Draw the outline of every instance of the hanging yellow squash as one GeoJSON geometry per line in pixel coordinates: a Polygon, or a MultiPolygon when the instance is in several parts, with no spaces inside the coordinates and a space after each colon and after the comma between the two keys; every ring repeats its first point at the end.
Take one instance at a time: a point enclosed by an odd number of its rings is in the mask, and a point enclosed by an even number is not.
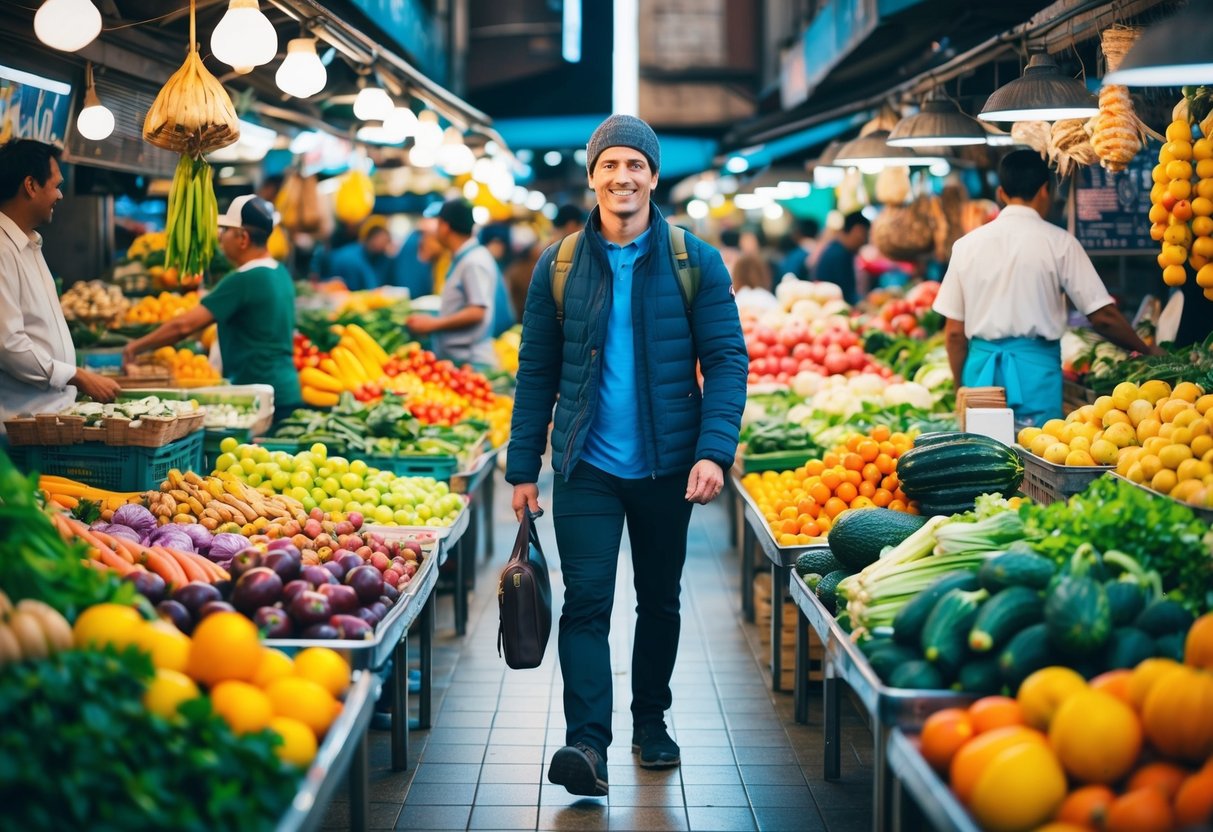
{"type": "Polygon", "coordinates": [[[357,224],[369,217],[373,209],[375,196],[373,184],[370,178],[365,172],[358,170],[351,170],[344,178],[336,193],[335,209],[338,219],[347,224],[357,224]]]}

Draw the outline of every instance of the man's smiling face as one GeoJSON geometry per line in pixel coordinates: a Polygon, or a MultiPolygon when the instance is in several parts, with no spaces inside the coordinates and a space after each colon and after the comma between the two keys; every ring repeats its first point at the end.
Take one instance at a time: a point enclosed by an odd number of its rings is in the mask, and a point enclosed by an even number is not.
{"type": "Polygon", "coordinates": [[[601,153],[589,178],[589,185],[595,192],[598,204],[602,212],[621,217],[632,217],[647,207],[651,193],[658,180],[657,174],[652,170],[644,154],[635,148],[617,146],[608,148],[601,153]]]}

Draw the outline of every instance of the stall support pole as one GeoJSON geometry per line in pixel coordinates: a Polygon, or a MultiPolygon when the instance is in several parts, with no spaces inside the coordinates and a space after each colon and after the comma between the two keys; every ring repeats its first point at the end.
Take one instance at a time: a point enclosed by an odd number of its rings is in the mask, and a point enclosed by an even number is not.
{"type": "Polygon", "coordinates": [[[493,544],[495,485],[496,461],[495,457],[488,472],[483,486],[484,524],[484,560],[491,560],[493,556],[493,544]]]}
{"type": "Polygon", "coordinates": [[[392,671],[394,677],[391,727],[392,769],[396,771],[407,770],[408,766],[408,638],[407,631],[393,650],[392,671]]]}
{"type": "Polygon", "coordinates": [[[890,776],[887,753],[889,728],[884,725],[882,720],[874,719],[872,727],[874,742],[874,769],[873,788],[874,792],[873,815],[873,828],[878,832],[884,832],[890,828],[890,813],[891,799],[890,776]]]}
{"type": "MultiPolygon", "coordinates": [[[[468,612],[468,595],[466,590],[465,581],[468,542],[467,537],[472,534],[472,527],[477,518],[473,517],[468,530],[458,542],[452,554],[456,562],[454,595],[453,599],[455,632],[457,636],[464,636],[466,632],[468,612]]],[[[470,502],[468,510],[473,510],[470,502]]]]}
{"type": "Polygon", "coordinates": [[[790,568],[777,565],[773,562],[771,567],[772,585],[772,612],[770,625],[771,637],[771,653],[772,691],[779,693],[782,689],[782,638],[783,614],[787,589],[790,577],[790,568]]]}
{"type": "Polygon", "coordinates": [[[753,579],[754,575],[753,560],[753,551],[756,544],[755,534],[750,525],[746,522],[742,540],[742,545],[739,558],[741,570],[740,578],[741,584],[740,590],[741,594],[743,617],[746,622],[753,623],[755,619],[755,613],[753,593],[753,579]]]}
{"type": "Polygon", "coordinates": [[[839,712],[839,680],[836,675],[836,669],[831,654],[834,645],[827,645],[826,655],[823,670],[823,690],[824,780],[836,780],[840,778],[841,756],[841,746],[839,712]]]}
{"type": "Polygon", "coordinates": [[[355,832],[365,832],[369,825],[368,781],[369,757],[368,751],[369,737],[364,730],[352,759],[349,775],[349,792],[350,804],[349,808],[350,828],[355,832]]]}
{"type": "Polygon", "coordinates": [[[810,664],[809,645],[809,631],[808,620],[804,614],[799,614],[797,620],[795,647],[795,658],[793,688],[794,714],[794,720],[800,724],[806,724],[809,720],[809,692],[808,677],[810,664]]]}
{"type": "Polygon", "coordinates": [[[421,611],[420,648],[420,680],[418,720],[420,730],[426,730],[431,727],[432,717],[432,676],[433,636],[435,625],[435,594],[432,593],[421,611]]]}

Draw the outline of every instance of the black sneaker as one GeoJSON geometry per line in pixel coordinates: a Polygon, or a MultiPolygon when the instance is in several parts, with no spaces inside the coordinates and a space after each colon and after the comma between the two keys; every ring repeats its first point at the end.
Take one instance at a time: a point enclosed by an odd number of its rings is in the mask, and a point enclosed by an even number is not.
{"type": "Polygon", "coordinates": [[[674,767],[680,765],[680,748],[670,736],[664,724],[659,722],[638,726],[634,730],[632,744],[632,753],[639,753],[641,768],[656,769],[674,767]]]}
{"type": "Polygon", "coordinates": [[[599,797],[608,795],[608,777],[605,762],[599,753],[585,743],[578,743],[573,746],[565,746],[555,753],[552,759],[547,778],[551,783],[564,786],[571,794],[599,797]]]}

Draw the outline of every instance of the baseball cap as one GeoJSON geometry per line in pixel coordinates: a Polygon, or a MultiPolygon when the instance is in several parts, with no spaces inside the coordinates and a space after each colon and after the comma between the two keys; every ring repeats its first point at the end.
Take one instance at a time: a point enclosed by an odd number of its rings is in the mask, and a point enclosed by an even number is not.
{"type": "Polygon", "coordinates": [[[267,201],[255,195],[250,194],[236,197],[229,206],[227,211],[218,217],[218,225],[221,229],[225,227],[258,229],[268,234],[273,231],[276,218],[273,206],[267,201]]]}

